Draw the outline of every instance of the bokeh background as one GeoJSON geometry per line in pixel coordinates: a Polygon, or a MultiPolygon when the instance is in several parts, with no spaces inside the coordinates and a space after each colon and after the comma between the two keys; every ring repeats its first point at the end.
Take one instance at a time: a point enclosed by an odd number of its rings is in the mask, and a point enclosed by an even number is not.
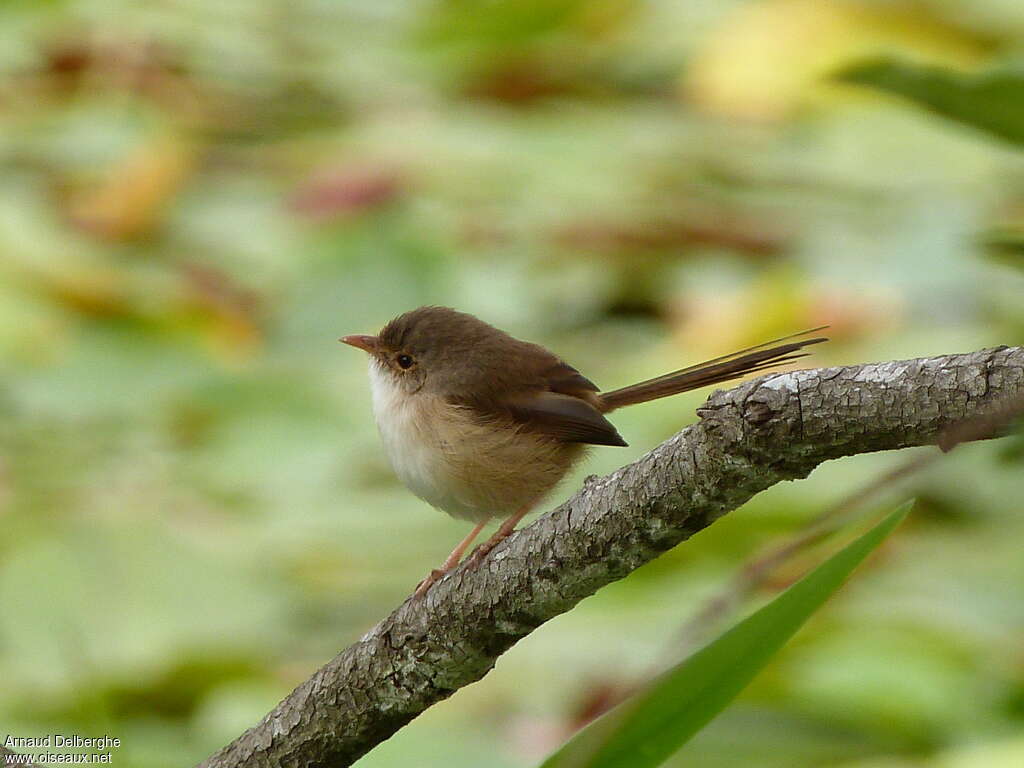
{"type": "MultiPolygon", "coordinates": [[[[838,69],[878,53],[967,71],[1023,58],[1024,5],[1016,0],[761,0],[287,0],[6,0],[0,17],[0,728],[20,736],[56,733],[119,736],[114,764],[157,768],[195,763],[254,723],[297,683],[390,611],[466,531],[398,486],[377,442],[361,353],[337,344],[339,334],[373,332],[394,314],[425,303],[451,304],[556,350],[602,386],[613,387],[799,329],[829,322],[834,342],[815,349],[815,366],[932,355],[1024,342],[1023,248],[1024,154],[996,138],[831,76],[838,69]]],[[[674,766],[1007,768],[1024,765],[1024,483],[1018,443],[965,446],[888,496],[919,498],[912,519],[719,719],[677,757],[674,766]]],[[[532,766],[592,712],[689,648],[681,628],[752,557],[906,457],[884,453],[831,463],[803,481],[774,488],[694,539],[544,627],[505,655],[487,678],[434,708],[358,763],[366,767],[532,766]]],[[[692,421],[704,392],[617,413],[629,449],[599,449],[552,503],[593,473],[611,472],[692,421]]],[[[768,597],[816,560],[814,553],[787,564],[762,591],[768,597]]]]}

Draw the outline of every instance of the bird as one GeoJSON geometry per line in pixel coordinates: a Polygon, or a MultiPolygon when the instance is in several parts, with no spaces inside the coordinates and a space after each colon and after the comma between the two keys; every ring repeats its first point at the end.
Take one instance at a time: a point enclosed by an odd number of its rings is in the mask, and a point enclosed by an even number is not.
{"type": "Polygon", "coordinates": [[[373,415],[389,462],[400,480],[419,498],[452,516],[473,523],[473,528],[440,565],[418,584],[413,598],[422,598],[437,581],[453,570],[490,520],[502,518],[496,533],[469,556],[475,568],[585,455],[588,446],[624,446],[628,445],[606,415],[618,409],[761,372],[806,356],[805,347],[828,340],[823,337],[803,338],[828,326],[814,328],[611,391],[603,391],[578,370],[541,345],[518,339],[471,314],[441,306],[423,306],[395,317],[376,335],[345,335],[339,341],[367,352],[373,415]]]}

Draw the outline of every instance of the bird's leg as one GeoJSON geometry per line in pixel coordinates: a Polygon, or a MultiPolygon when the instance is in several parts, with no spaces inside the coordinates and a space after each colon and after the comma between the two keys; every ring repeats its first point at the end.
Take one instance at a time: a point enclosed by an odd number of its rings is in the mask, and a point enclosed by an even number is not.
{"type": "Polygon", "coordinates": [[[470,557],[470,568],[477,568],[490,551],[513,532],[519,522],[531,509],[531,505],[526,505],[518,511],[509,516],[501,525],[491,538],[477,547],[470,557]]]}
{"type": "Polygon", "coordinates": [[[477,524],[469,533],[455,548],[446,559],[440,568],[432,570],[430,574],[418,585],[414,594],[414,598],[421,598],[429,591],[430,587],[458,564],[464,552],[472,543],[486,524],[486,520],[477,524]]]}

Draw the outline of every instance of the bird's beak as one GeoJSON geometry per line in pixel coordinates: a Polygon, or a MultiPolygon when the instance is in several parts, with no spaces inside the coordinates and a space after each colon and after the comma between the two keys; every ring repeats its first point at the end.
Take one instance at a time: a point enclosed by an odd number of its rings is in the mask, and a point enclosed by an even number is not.
{"type": "Polygon", "coordinates": [[[364,335],[348,335],[340,338],[338,341],[363,350],[370,353],[374,353],[377,349],[378,345],[378,339],[376,336],[364,335]]]}

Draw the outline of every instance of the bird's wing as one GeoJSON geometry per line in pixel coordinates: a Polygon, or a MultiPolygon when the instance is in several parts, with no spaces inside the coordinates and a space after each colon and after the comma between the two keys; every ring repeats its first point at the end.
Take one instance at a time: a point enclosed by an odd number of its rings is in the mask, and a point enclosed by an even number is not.
{"type": "Polygon", "coordinates": [[[507,402],[506,407],[513,420],[527,431],[549,436],[563,442],[621,446],[627,445],[614,426],[590,403],[577,397],[556,392],[546,391],[520,396],[507,402]]]}
{"type": "Polygon", "coordinates": [[[578,395],[588,392],[598,392],[599,388],[591,381],[585,377],[576,369],[563,361],[557,360],[540,373],[547,386],[551,391],[568,395],[578,395]]]}
{"type": "Polygon", "coordinates": [[[516,342],[516,346],[509,347],[507,358],[478,370],[479,380],[471,387],[460,387],[475,392],[473,397],[456,394],[449,395],[449,402],[473,409],[480,419],[495,424],[503,423],[522,431],[546,436],[560,442],[623,446],[627,445],[615,428],[596,407],[598,387],[573,367],[542,347],[524,342],[516,342]]]}

